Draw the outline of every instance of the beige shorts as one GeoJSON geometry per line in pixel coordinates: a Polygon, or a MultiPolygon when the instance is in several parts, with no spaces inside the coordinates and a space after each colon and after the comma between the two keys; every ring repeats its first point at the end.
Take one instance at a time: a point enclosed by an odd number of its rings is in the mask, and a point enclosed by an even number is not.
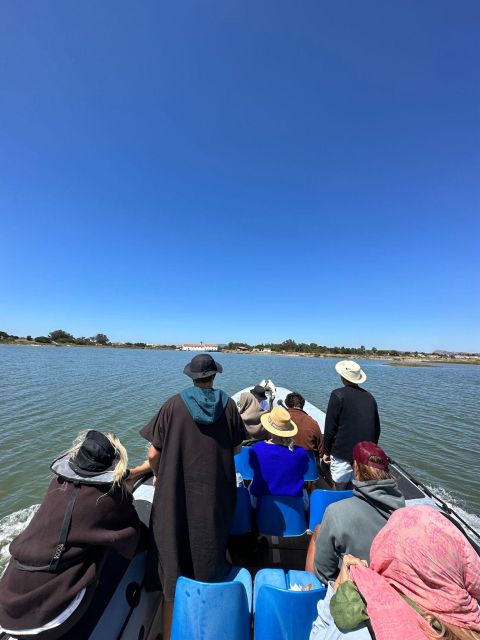
{"type": "Polygon", "coordinates": [[[333,482],[338,483],[344,483],[351,482],[354,477],[353,469],[350,463],[342,459],[331,456],[331,460],[330,469],[333,482]]]}

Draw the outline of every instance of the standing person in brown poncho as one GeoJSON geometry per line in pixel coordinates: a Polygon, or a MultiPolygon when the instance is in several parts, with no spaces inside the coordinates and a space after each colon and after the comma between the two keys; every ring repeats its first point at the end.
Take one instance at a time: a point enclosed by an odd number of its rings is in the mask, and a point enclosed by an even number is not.
{"type": "Polygon", "coordinates": [[[156,477],[156,483],[151,522],[152,533],[147,584],[150,589],[162,589],[165,601],[163,614],[164,640],[169,639],[176,580],[181,575],[207,582],[222,580],[229,570],[226,555],[227,538],[234,513],[236,494],[236,479],[234,461],[235,450],[245,438],[244,426],[235,404],[223,391],[212,388],[215,375],[222,372],[223,367],[208,354],[198,354],[183,370],[193,381],[193,386],[167,400],[150,422],[139,433],[151,443],[148,454],[150,465],[156,477]]]}

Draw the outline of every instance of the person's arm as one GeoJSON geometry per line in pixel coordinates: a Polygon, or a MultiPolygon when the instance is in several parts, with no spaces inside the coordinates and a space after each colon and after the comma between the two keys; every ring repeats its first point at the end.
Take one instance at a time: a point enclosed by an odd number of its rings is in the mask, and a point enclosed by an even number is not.
{"type": "Polygon", "coordinates": [[[148,474],[151,470],[148,458],[140,465],[129,469],[129,473],[128,480],[135,480],[144,475],[148,474]]]}
{"type": "Polygon", "coordinates": [[[151,468],[148,459],[140,465],[129,469],[128,476],[126,480],[126,486],[129,491],[133,491],[134,486],[138,479],[142,477],[151,473],[151,468]]]}
{"type": "MultiPolygon", "coordinates": [[[[341,582],[350,579],[349,572],[349,567],[355,564],[360,564],[367,567],[366,562],[346,554],[342,566],[342,570],[339,575],[335,584],[330,581],[327,586],[327,592],[324,598],[318,602],[317,609],[318,616],[313,623],[310,635],[309,640],[323,640],[326,638],[335,638],[346,637],[336,625],[330,609],[330,602],[336,590],[341,582]]],[[[371,640],[372,636],[367,626],[353,630],[353,633],[347,633],[347,635],[357,638],[357,640],[371,640]]]]}
{"type": "Polygon", "coordinates": [[[315,545],[318,534],[320,530],[321,524],[318,524],[315,528],[311,537],[307,552],[305,568],[305,571],[315,574],[314,565],[315,545]]]}
{"type": "Polygon", "coordinates": [[[155,479],[158,474],[158,469],[161,455],[161,451],[151,444],[148,450],[148,462],[151,469],[155,477],[155,479]]]}
{"type": "Polygon", "coordinates": [[[333,587],[335,591],[342,583],[352,579],[349,571],[350,567],[355,565],[362,566],[368,568],[368,561],[360,559],[350,554],[345,554],[342,559],[342,563],[340,571],[334,583],[333,587]]]}
{"type": "Polygon", "coordinates": [[[154,482],[158,473],[158,468],[166,430],[167,430],[171,420],[172,408],[176,397],[173,397],[164,404],[159,411],[140,432],[140,435],[150,443],[147,452],[147,461],[140,466],[144,467],[147,462],[155,477],[154,482]]]}
{"type": "Polygon", "coordinates": [[[317,452],[319,460],[321,460],[324,454],[324,444],[323,435],[320,428],[318,422],[314,421],[315,425],[313,439],[313,449],[317,452]]]}
{"type": "Polygon", "coordinates": [[[89,542],[94,546],[103,546],[115,549],[122,557],[131,558],[146,547],[148,536],[148,529],[140,520],[133,504],[132,494],[126,492],[121,488],[116,488],[113,493],[108,493],[100,497],[96,502],[92,520],[89,525],[89,542]]]}
{"type": "Polygon", "coordinates": [[[324,445],[324,459],[327,457],[326,463],[330,459],[331,451],[338,428],[339,418],[341,406],[340,401],[334,391],[330,397],[326,415],[323,445],[324,445]]]}
{"type": "Polygon", "coordinates": [[[339,555],[337,549],[337,543],[335,533],[335,521],[329,506],[325,512],[322,520],[321,527],[318,533],[315,544],[314,563],[314,574],[324,583],[335,578],[338,572],[339,555]]]}

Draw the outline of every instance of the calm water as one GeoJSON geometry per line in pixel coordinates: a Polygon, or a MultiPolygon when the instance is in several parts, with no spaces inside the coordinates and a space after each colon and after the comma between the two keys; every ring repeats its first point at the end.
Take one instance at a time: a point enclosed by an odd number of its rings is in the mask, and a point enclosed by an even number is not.
{"type": "MultiPolygon", "coordinates": [[[[40,502],[50,477],[48,464],[66,448],[80,429],[92,428],[115,431],[127,447],[132,465],[140,463],[145,457],[145,444],[137,432],[170,395],[188,386],[188,379],[181,373],[191,354],[179,352],[14,346],[0,346],[0,430],[2,441],[0,452],[0,519],[0,544],[21,526],[30,513],[27,508],[40,502]]],[[[377,397],[382,425],[381,443],[388,453],[434,489],[439,489],[445,499],[472,515],[471,522],[478,527],[480,514],[479,427],[480,366],[448,365],[429,368],[392,367],[379,362],[366,360],[361,363],[369,377],[365,386],[377,397]]],[[[224,366],[224,374],[218,377],[219,385],[229,394],[268,377],[278,385],[301,391],[310,401],[325,411],[330,391],[340,384],[334,369],[335,360],[272,356],[219,354],[218,359],[224,366]]]]}

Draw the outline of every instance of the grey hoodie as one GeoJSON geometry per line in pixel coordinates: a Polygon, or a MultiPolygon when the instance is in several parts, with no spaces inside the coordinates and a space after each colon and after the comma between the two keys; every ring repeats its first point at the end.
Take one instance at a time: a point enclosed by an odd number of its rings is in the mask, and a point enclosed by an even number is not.
{"type": "Polygon", "coordinates": [[[405,506],[405,499],[394,480],[372,480],[363,482],[354,481],[353,497],[334,503],[326,509],[315,545],[315,572],[319,579],[325,582],[333,579],[338,575],[339,563],[342,555],[346,553],[351,554],[361,559],[370,560],[370,549],[372,541],[394,511],[405,506]]]}

